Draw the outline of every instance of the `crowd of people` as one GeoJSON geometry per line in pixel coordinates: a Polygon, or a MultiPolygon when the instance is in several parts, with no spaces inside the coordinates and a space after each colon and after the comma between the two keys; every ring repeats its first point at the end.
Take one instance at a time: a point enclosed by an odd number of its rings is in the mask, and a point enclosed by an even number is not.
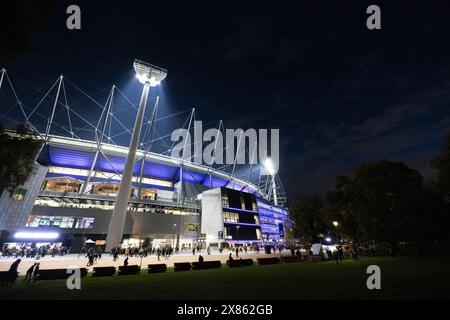
{"type": "Polygon", "coordinates": [[[19,245],[10,245],[6,244],[2,247],[0,256],[8,258],[37,258],[44,257],[50,255],[53,257],[66,255],[70,253],[70,249],[62,245],[52,245],[48,244],[39,246],[25,245],[27,244],[19,245]]]}

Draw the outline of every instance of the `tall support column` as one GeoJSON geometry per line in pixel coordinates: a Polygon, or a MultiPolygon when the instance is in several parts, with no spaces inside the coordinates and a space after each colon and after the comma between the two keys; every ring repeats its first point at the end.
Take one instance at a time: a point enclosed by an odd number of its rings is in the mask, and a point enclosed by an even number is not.
{"type": "Polygon", "coordinates": [[[50,133],[51,128],[56,108],[59,98],[60,93],[63,77],[61,74],[59,82],[56,96],[55,101],[53,106],[51,115],[48,121],[47,125],[45,139],[47,143],[49,133],[50,133]]]}
{"type": "Polygon", "coordinates": [[[1,71],[0,85],[0,89],[1,89],[3,81],[4,75],[4,74],[6,70],[3,68],[1,71]]]}
{"type": "Polygon", "coordinates": [[[159,103],[159,96],[157,96],[155,104],[151,115],[150,122],[149,135],[148,139],[149,139],[148,143],[145,149],[144,155],[141,161],[140,166],[139,178],[138,191],[138,198],[142,200],[142,185],[145,161],[146,158],[151,149],[153,142],[153,134],[156,123],[156,119],[157,111],[159,103]]]}
{"type": "Polygon", "coordinates": [[[277,205],[278,205],[278,200],[276,186],[275,175],[271,175],[272,192],[273,194],[274,204],[277,205]]]}
{"type": "Polygon", "coordinates": [[[182,202],[184,198],[183,185],[183,166],[184,165],[180,164],[179,176],[179,180],[178,197],[178,203],[182,202]]]}
{"type": "MultiPolygon", "coordinates": [[[[180,173],[179,182],[178,201],[179,203],[183,201],[184,203],[183,184],[183,164],[185,157],[185,153],[187,145],[187,139],[185,139],[185,142],[183,148],[183,153],[182,158],[180,164],[180,173]]],[[[195,108],[193,108],[191,112],[188,126],[187,133],[189,134],[192,122],[195,112],[195,108]]],[[[189,162],[192,159],[188,159],[189,162]]],[[[191,148],[191,146],[188,147],[191,148]]]]}
{"type": "Polygon", "coordinates": [[[106,241],[106,249],[109,253],[111,249],[120,245],[123,233],[130,194],[133,174],[133,169],[141,131],[146,105],[150,87],[150,82],[145,82],[136,119],[130,144],[129,150],[118,193],[114,208],[109,225],[106,241]]]}
{"type": "Polygon", "coordinates": [[[102,131],[100,133],[100,137],[97,136],[98,127],[99,127],[103,113],[102,114],[99,122],[96,128],[95,134],[96,134],[97,143],[97,147],[95,155],[88,174],[82,188],[81,192],[82,194],[86,193],[86,190],[94,171],[98,158],[103,141],[104,133],[106,129],[112,106],[115,87],[115,85],[113,85],[109,98],[107,102],[108,108],[104,109],[105,115],[104,122],[102,127],[102,131]]]}
{"type": "Polygon", "coordinates": [[[43,140],[44,140],[39,150],[35,156],[34,162],[35,161],[36,162],[45,146],[48,142],[48,136],[50,133],[51,128],[54,116],[58,102],[63,78],[62,74],[59,79],[59,82],[57,92],[53,106],[51,115],[47,123],[46,132],[43,140]]]}

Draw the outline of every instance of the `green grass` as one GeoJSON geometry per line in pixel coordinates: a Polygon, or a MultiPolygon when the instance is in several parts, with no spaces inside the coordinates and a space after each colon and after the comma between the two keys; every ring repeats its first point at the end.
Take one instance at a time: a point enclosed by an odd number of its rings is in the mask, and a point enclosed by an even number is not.
{"type": "Polygon", "coordinates": [[[90,275],[82,280],[82,290],[68,290],[64,280],[44,281],[26,284],[20,277],[15,284],[0,288],[0,299],[259,299],[410,299],[425,298],[450,299],[450,258],[368,258],[355,262],[348,260],[338,266],[333,262],[312,263],[308,262],[236,268],[231,269],[225,266],[219,269],[179,272],[175,273],[171,270],[161,274],[151,274],[143,273],[138,276],[118,276],[103,278],[91,278],[90,275]],[[381,267],[381,290],[368,290],[366,286],[366,267],[375,263],[381,267]]]}

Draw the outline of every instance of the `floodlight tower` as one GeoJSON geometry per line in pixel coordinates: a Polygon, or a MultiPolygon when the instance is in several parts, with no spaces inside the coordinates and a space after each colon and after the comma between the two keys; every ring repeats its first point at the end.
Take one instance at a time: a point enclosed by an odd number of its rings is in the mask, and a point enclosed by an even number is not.
{"type": "Polygon", "coordinates": [[[158,86],[167,74],[167,70],[161,68],[139,60],[135,60],[133,66],[139,81],[144,85],[132,135],[130,143],[127,157],[120,184],[119,189],[114,208],[109,225],[106,240],[106,251],[109,251],[113,248],[119,246],[123,235],[123,232],[131,189],[131,185],[133,176],[133,169],[141,131],[147,100],[150,88],[158,86]]]}
{"type": "Polygon", "coordinates": [[[275,206],[276,205],[278,205],[278,200],[276,183],[275,174],[276,176],[276,171],[275,167],[271,158],[266,158],[263,163],[264,167],[271,177],[271,185],[273,196],[275,206]]]}

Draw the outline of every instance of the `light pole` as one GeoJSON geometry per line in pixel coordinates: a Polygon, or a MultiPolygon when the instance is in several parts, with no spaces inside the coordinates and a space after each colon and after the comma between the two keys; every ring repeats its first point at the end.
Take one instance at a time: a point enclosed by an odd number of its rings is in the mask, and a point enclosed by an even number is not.
{"type": "Polygon", "coordinates": [[[174,251],[175,249],[175,236],[176,228],[176,224],[174,224],[173,227],[173,239],[172,244],[174,251]]]}
{"type": "Polygon", "coordinates": [[[271,158],[266,158],[263,163],[263,165],[266,170],[270,175],[271,177],[271,185],[274,202],[275,205],[278,205],[278,197],[277,192],[276,181],[275,177],[276,171],[274,164],[271,158]]]}
{"type": "Polygon", "coordinates": [[[135,60],[133,65],[138,79],[144,85],[132,135],[125,166],[123,172],[118,193],[108,229],[108,233],[106,239],[106,250],[110,251],[113,248],[119,246],[123,233],[127,210],[131,189],[131,185],[133,174],[133,169],[141,131],[147,100],[150,88],[159,85],[161,81],[167,76],[167,70],[158,67],[139,60],[135,60]]]}
{"type": "Polygon", "coordinates": [[[236,226],[237,232],[236,241],[237,239],[237,243],[238,245],[239,237],[239,232],[240,226],[238,226],[240,225],[236,226]]]}
{"type": "Polygon", "coordinates": [[[340,243],[340,240],[338,234],[338,230],[337,230],[339,225],[338,221],[333,221],[333,225],[335,228],[335,232],[336,240],[339,246],[340,243]]]}

